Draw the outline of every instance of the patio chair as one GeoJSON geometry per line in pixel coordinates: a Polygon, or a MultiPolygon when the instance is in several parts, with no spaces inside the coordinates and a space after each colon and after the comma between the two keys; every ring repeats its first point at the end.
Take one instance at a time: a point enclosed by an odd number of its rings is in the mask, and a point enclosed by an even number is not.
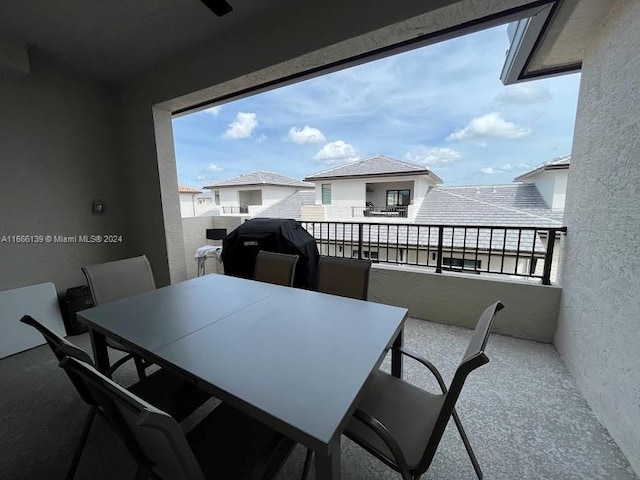
{"type": "Polygon", "coordinates": [[[103,411],[114,427],[138,465],[136,479],[194,480],[215,479],[241,480],[256,479],[266,480],[274,477],[295,446],[295,442],[272,430],[259,422],[224,403],[218,407],[186,435],[173,417],[116,384],[86,363],[70,357],[60,362],[63,368],[97,398],[103,411]]]}
{"type": "Polygon", "coordinates": [[[296,266],[299,256],[295,255],[290,255],[260,250],[256,258],[254,274],[254,280],[285,286],[293,286],[296,266]]]}
{"type": "MultiPolygon", "coordinates": [[[[424,365],[436,378],[442,393],[434,394],[380,370],[375,371],[368,380],[364,394],[358,408],[347,425],[344,434],[384,463],[401,474],[403,480],[417,480],[428,470],[450,417],[454,420],[478,478],[482,479],[482,472],[457,413],[454,407],[468,374],[489,361],[484,351],[496,312],[504,307],[500,301],[485,309],[478,321],[469,345],[448,390],[440,373],[432,363],[402,347],[392,348],[424,365]]],[[[303,472],[303,480],[308,475],[310,455],[308,453],[303,472]]]]}
{"type": "MultiPolygon", "coordinates": [[[[91,291],[95,306],[101,305],[135,295],[147,292],[155,289],[155,283],[151,267],[146,256],[141,256],[89,266],[81,267],[91,291]]],[[[139,356],[135,354],[128,348],[107,337],[106,342],[109,347],[127,353],[127,355],[117,361],[114,365],[113,371],[126,362],[133,359],[140,379],[146,377],[145,369],[151,365],[139,356]]]]}
{"type": "Polygon", "coordinates": [[[401,353],[421,363],[433,374],[442,390],[442,394],[434,394],[419,388],[380,370],[376,371],[369,380],[361,402],[345,431],[345,435],[402,475],[403,480],[417,480],[429,467],[451,416],[459,432],[478,478],[482,479],[482,472],[457,413],[454,407],[469,373],[490,361],[484,351],[496,313],[504,307],[500,301],[485,309],[478,321],[468,347],[448,389],[441,375],[434,365],[425,359],[403,348],[397,348],[401,353]]]}
{"type": "Polygon", "coordinates": [[[372,264],[371,260],[362,260],[347,258],[321,256],[318,263],[317,290],[320,292],[351,298],[363,300],[367,300],[370,269],[372,264]]]}
{"type": "MultiPolygon", "coordinates": [[[[183,420],[210,398],[210,395],[163,370],[158,370],[137,383],[129,387],[130,391],[170,412],[179,421],[183,420]]],[[[92,360],[87,353],[30,316],[26,315],[19,320],[23,323],[31,326],[40,332],[59,361],[68,357],[76,359],[93,366],[92,360]]],[[[81,397],[90,407],[87,417],[75,450],[66,478],[68,480],[73,478],[96,414],[104,416],[98,401],[94,397],[75,377],[70,376],[71,380],[81,397]]]]}

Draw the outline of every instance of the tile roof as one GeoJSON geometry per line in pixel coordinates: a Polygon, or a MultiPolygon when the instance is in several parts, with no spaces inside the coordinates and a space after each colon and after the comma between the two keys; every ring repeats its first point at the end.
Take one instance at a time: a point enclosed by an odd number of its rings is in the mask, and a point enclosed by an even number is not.
{"type": "Polygon", "coordinates": [[[315,181],[323,179],[360,177],[394,175],[414,175],[418,174],[431,176],[438,183],[442,183],[442,180],[425,166],[410,163],[393,159],[380,155],[336,167],[306,176],[305,181],[315,181]]]}
{"type": "Polygon", "coordinates": [[[534,184],[515,184],[513,185],[446,187],[434,187],[426,195],[415,218],[415,223],[426,224],[467,225],[522,226],[545,227],[562,227],[562,212],[554,211],[547,206],[534,184]]]}
{"type": "Polygon", "coordinates": [[[315,191],[299,191],[292,194],[275,204],[268,207],[259,214],[258,217],[269,218],[290,218],[298,220],[301,220],[301,205],[311,205],[315,204],[315,191]]]}
{"type": "Polygon", "coordinates": [[[525,173],[515,178],[514,181],[518,182],[529,179],[531,177],[541,172],[549,170],[569,169],[570,165],[571,155],[567,155],[563,157],[556,158],[533,170],[525,173]]]}
{"type": "Polygon", "coordinates": [[[178,192],[181,193],[194,193],[196,194],[201,193],[201,190],[196,189],[191,187],[180,185],[178,187],[178,192]]]}
{"type": "Polygon", "coordinates": [[[264,185],[287,186],[301,188],[313,188],[315,185],[305,182],[273,172],[259,171],[244,174],[228,179],[220,181],[204,187],[203,188],[209,189],[214,188],[243,186],[264,185]]]}

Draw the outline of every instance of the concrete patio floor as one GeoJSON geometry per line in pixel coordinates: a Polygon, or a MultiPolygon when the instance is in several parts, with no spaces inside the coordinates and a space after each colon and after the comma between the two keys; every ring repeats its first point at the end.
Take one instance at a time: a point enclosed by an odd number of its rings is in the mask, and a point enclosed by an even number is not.
{"type": "MultiPolygon", "coordinates": [[[[474,372],[468,379],[458,404],[458,410],[487,479],[637,479],[624,456],[589,408],[552,345],[493,335],[486,349],[490,363],[474,372]]],[[[0,360],[0,478],[23,479],[48,479],[63,478],[87,411],[46,345],[0,360]]],[[[405,345],[434,362],[449,382],[470,338],[470,330],[409,319],[405,331],[405,345]]],[[[76,478],[106,479],[133,478],[135,467],[123,446],[99,417],[91,432],[76,478]]],[[[431,468],[423,479],[474,479],[475,474],[455,428],[451,424],[446,431],[431,468]]],[[[352,480],[400,479],[400,476],[348,440],[342,439],[342,478],[352,480]]],[[[436,391],[437,387],[427,370],[414,362],[405,361],[404,378],[418,385],[436,391]]],[[[280,480],[298,479],[301,472],[305,449],[298,446],[278,476],[280,480]]],[[[117,374],[116,379],[126,384],[136,380],[132,365],[117,374]]],[[[69,339],[89,351],[89,340],[86,334],[69,339]]],[[[382,368],[390,367],[387,358],[382,368]]]]}

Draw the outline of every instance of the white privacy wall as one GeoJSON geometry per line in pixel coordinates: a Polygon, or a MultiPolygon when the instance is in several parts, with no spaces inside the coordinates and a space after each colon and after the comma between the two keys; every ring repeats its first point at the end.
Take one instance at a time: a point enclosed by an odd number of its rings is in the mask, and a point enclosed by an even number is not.
{"type": "Polygon", "coordinates": [[[640,472],[640,157],[640,5],[637,0],[621,0],[616,3],[599,32],[595,32],[584,58],[564,221],[568,228],[562,280],[563,294],[555,343],[590,405],[626,455],[636,472],[640,472]]]}

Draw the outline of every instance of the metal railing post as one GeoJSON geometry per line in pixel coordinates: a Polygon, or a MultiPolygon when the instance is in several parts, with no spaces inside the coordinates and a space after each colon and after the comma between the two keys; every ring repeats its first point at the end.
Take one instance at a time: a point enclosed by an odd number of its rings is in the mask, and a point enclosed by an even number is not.
{"type": "Polygon", "coordinates": [[[364,224],[360,222],[358,229],[358,236],[359,234],[358,242],[358,259],[360,260],[362,259],[363,249],[363,236],[364,224]]]}
{"type": "MultiPolygon", "coordinates": [[[[544,262],[544,266],[542,280],[542,285],[551,285],[550,277],[554,250],[556,230],[554,229],[548,229],[547,247],[544,262]]],[[[535,238],[534,240],[534,246],[535,244],[535,238]]]]}
{"type": "Polygon", "coordinates": [[[439,225],[438,230],[438,235],[437,254],[437,258],[436,273],[442,273],[443,248],[443,227],[439,225]]]}

